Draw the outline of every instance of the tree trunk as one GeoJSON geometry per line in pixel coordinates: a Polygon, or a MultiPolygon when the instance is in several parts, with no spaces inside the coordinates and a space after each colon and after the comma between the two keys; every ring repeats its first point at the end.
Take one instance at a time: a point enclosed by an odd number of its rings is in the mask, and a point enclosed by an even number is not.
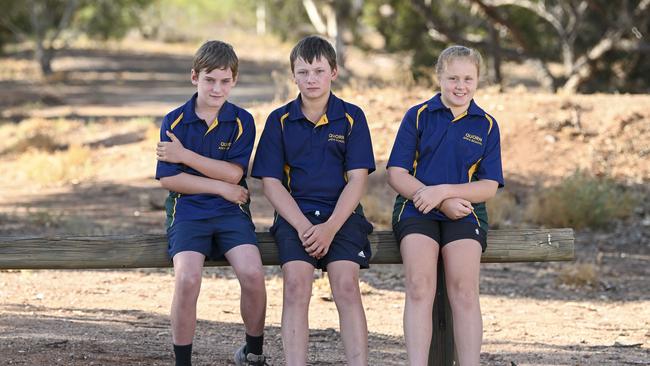
{"type": "Polygon", "coordinates": [[[51,75],[53,71],[51,65],[54,54],[53,49],[45,49],[42,43],[40,41],[37,45],[35,52],[34,57],[40,68],[43,75],[51,75]]]}
{"type": "Polygon", "coordinates": [[[491,69],[492,71],[490,76],[493,82],[499,85],[499,91],[503,91],[501,68],[501,53],[498,33],[496,29],[493,25],[489,24],[488,26],[490,39],[490,49],[491,69]]]}

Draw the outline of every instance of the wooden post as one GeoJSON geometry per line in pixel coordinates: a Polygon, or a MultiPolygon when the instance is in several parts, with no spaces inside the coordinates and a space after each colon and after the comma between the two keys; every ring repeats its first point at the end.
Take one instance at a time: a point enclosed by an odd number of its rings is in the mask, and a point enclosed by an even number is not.
{"type": "Polygon", "coordinates": [[[433,306],[432,329],[432,337],[429,352],[429,357],[428,366],[452,366],[457,364],[456,360],[455,345],[453,335],[453,320],[450,305],[448,299],[445,281],[444,266],[441,253],[438,259],[436,293],[433,306]]]}

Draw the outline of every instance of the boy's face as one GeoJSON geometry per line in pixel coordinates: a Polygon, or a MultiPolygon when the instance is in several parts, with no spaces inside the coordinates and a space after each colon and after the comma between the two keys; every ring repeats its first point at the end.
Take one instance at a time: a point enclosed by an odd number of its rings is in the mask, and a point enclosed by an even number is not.
{"type": "Polygon", "coordinates": [[[202,108],[214,108],[219,109],[227,99],[231,90],[236,85],[236,78],[233,77],[231,68],[219,69],[217,68],[208,73],[203,69],[198,73],[194,70],[191,71],[191,76],[192,84],[197,86],[198,97],[197,98],[197,107],[202,108]]]}
{"type": "Polygon", "coordinates": [[[441,97],[444,104],[450,108],[467,108],[478,86],[478,70],[475,64],[470,60],[466,58],[457,58],[449,61],[443,71],[439,76],[439,80],[441,89],[441,97]]]}
{"type": "Polygon", "coordinates": [[[330,93],[331,87],[331,82],[337,78],[337,69],[332,69],[326,59],[322,57],[314,59],[312,63],[307,63],[303,58],[299,57],[294,61],[294,68],[293,79],[298,87],[303,99],[318,99],[330,93]]]}

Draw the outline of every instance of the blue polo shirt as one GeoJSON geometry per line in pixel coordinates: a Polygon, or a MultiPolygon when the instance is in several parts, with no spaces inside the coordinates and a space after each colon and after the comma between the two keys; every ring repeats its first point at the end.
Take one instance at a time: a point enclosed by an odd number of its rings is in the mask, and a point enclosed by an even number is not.
{"type": "MultiPolygon", "coordinates": [[[[484,179],[493,180],[499,183],[499,188],[504,185],[501,160],[499,127],[495,119],[482,109],[472,100],[467,111],[455,118],[450,110],[442,103],[440,93],[426,102],[415,106],[408,110],[401,124],[387,165],[407,169],[411,175],[427,186],[443,184],[461,184],[484,179]]],[[[398,195],[394,208],[393,225],[401,220],[412,217],[426,217],[433,220],[450,221],[444,214],[435,210],[426,215],[418,211],[410,200],[398,195]]],[[[459,220],[474,223],[487,230],[487,213],[484,203],[474,204],[474,213],[459,220]]]]}
{"type": "MultiPolygon", "coordinates": [[[[171,141],[164,131],[171,130],[180,141],[184,147],[208,158],[226,161],[241,166],[244,171],[244,175],[240,184],[245,186],[244,178],[246,173],[255,138],[255,125],[252,115],[243,109],[226,101],[222,106],[216,119],[208,126],[205,121],[196,115],[195,108],[197,93],[190,100],[164,117],[161,127],[160,136],[161,141],[171,141]]],[[[226,214],[235,213],[242,210],[248,214],[248,204],[240,206],[226,200],[220,196],[208,194],[183,194],[171,191],[167,201],[168,226],[180,221],[211,218],[226,214]]],[[[187,165],[158,161],[156,172],[156,179],[184,173],[200,176],[205,176],[187,165]]]]}
{"type": "Polygon", "coordinates": [[[281,180],[300,208],[303,213],[318,211],[327,215],[332,213],[339,197],[347,182],[347,171],[355,169],[368,169],[369,173],[375,170],[374,157],[369,129],[363,111],[355,105],[345,102],[334,95],[330,93],[326,112],[316,124],[309,121],[304,115],[301,109],[301,96],[275,111],[269,115],[258,145],[251,175],[256,178],[271,177],[281,180]]]}

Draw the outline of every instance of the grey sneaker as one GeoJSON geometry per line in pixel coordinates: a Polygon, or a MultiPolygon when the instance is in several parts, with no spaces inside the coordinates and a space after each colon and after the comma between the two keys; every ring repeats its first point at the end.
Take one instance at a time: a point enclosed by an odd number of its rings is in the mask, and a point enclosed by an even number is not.
{"type": "Polygon", "coordinates": [[[254,366],[269,366],[264,355],[257,355],[250,353],[246,354],[245,351],[246,346],[245,344],[235,351],[234,358],[235,364],[238,366],[245,366],[249,365],[254,366]]]}

